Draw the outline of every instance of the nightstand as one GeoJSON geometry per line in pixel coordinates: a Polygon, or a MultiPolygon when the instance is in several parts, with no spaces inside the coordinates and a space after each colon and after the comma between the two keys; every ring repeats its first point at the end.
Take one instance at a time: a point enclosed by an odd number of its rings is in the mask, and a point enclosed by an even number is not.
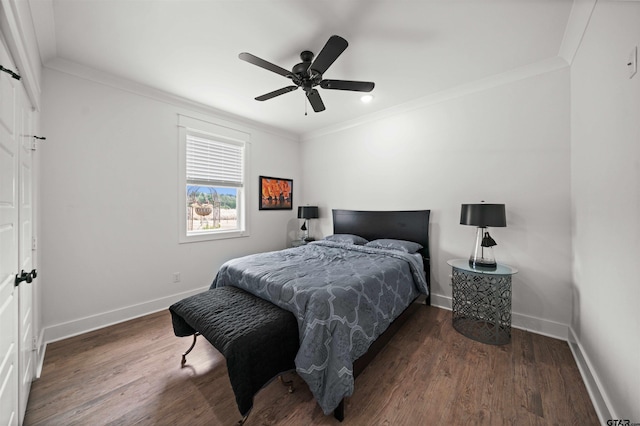
{"type": "Polygon", "coordinates": [[[495,269],[489,269],[470,266],[468,259],[457,259],[446,262],[452,267],[452,322],[455,329],[462,334],[474,340],[487,344],[500,345],[509,343],[511,336],[511,286],[512,276],[518,272],[515,268],[499,263],[495,269]]]}
{"type": "Polygon", "coordinates": [[[307,243],[307,242],[303,240],[293,240],[291,243],[291,247],[297,247],[308,244],[307,243]]]}

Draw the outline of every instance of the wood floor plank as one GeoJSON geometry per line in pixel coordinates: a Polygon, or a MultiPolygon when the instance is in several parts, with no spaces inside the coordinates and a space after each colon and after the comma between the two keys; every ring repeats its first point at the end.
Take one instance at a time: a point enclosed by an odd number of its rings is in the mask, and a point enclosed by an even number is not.
{"type": "MultiPolygon", "coordinates": [[[[456,332],[451,325],[451,312],[433,307],[421,307],[358,378],[353,396],[347,399],[345,425],[413,425],[417,424],[524,425],[566,424],[597,425],[598,419],[567,343],[562,341],[514,329],[511,344],[492,346],[473,341],[456,332]]],[[[222,355],[202,338],[188,357],[186,368],[180,368],[180,357],[192,340],[173,336],[169,311],[164,311],[48,345],[41,378],[33,383],[24,425],[234,425],[240,419],[222,355]]],[[[254,407],[245,425],[339,425],[339,421],[322,413],[304,382],[294,373],[290,373],[297,391],[291,394],[276,380],[267,385],[255,398],[254,407]]]]}

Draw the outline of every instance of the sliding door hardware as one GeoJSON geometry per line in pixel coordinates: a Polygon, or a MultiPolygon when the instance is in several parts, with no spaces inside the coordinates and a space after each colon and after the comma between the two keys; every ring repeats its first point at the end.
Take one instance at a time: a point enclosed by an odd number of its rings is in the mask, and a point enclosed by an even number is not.
{"type": "Polygon", "coordinates": [[[0,65],[0,71],[3,71],[11,75],[14,79],[18,80],[22,79],[20,78],[22,77],[15,72],[0,65]]]}

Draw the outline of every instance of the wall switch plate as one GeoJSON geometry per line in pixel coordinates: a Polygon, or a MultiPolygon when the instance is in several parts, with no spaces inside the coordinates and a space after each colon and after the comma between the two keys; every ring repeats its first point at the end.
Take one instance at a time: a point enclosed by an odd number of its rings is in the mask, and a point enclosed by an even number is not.
{"type": "Polygon", "coordinates": [[[627,64],[629,71],[629,78],[631,79],[636,74],[637,70],[637,46],[635,46],[630,53],[629,56],[627,64]]]}
{"type": "Polygon", "coordinates": [[[181,276],[180,272],[176,272],[174,273],[173,274],[173,283],[179,283],[181,280],[181,276]]]}

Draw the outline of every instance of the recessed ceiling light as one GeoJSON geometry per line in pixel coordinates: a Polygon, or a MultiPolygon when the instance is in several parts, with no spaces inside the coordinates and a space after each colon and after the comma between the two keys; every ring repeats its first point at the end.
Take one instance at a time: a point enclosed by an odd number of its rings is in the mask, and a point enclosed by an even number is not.
{"type": "Polygon", "coordinates": [[[373,95],[367,94],[368,95],[364,95],[361,97],[361,101],[364,103],[370,103],[373,99],[373,95]]]}

